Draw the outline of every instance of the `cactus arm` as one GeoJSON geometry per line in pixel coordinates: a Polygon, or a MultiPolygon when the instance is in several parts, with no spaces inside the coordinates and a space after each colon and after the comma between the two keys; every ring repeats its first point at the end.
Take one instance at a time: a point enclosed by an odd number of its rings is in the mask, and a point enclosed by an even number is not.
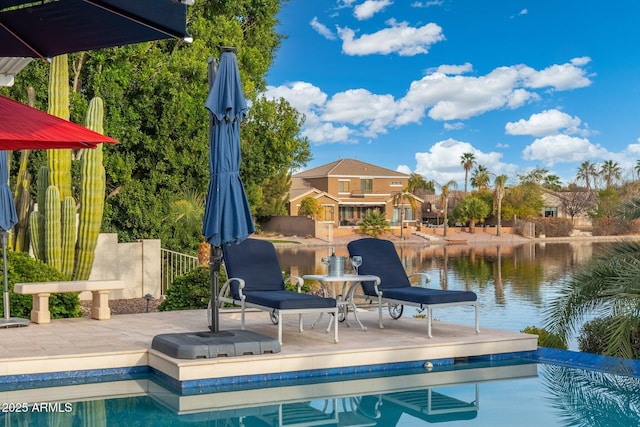
{"type": "MultiPolygon", "coordinates": [[[[81,196],[79,218],[78,237],[76,245],[76,264],[74,272],[74,280],[87,280],[90,275],[95,255],[95,251],[103,217],[105,192],[106,188],[105,179],[105,170],[103,164],[102,144],[94,149],[85,149],[81,158],[81,196]]],[[[101,98],[93,98],[90,103],[87,114],[86,126],[90,129],[103,134],[103,102],[101,98]]]]}
{"type": "MultiPolygon", "coordinates": [[[[68,120],[70,116],[69,107],[69,80],[68,59],[66,54],[52,58],[49,85],[49,114],[68,120]]],[[[53,149],[48,151],[48,162],[50,173],[50,180],[49,184],[57,186],[60,192],[61,200],[72,195],[71,190],[71,169],[72,151],[69,149],[53,149]]]]}
{"type": "Polygon", "coordinates": [[[75,255],[74,248],[76,240],[76,204],[73,197],[66,197],[62,203],[62,226],[61,249],[61,271],[66,277],[71,278],[73,272],[75,255]]]}
{"type": "Polygon", "coordinates": [[[61,271],[62,264],[61,259],[61,203],[59,189],[52,185],[48,187],[46,196],[45,223],[45,252],[46,262],[53,267],[61,271]]]}

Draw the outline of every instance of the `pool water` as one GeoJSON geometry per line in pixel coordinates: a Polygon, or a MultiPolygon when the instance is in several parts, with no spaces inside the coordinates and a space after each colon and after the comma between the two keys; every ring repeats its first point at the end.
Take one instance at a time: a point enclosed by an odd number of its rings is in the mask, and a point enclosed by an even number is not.
{"type": "Polygon", "coordinates": [[[6,426],[256,426],[426,426],[435,423],[450,426],[553,426],[567,425],[640,426],[640,378],[557,366],[521,361],[517,363],[464,363],[427,369],[387,372],[379,372],[374,376],[328,377],[311,382],[303,380],[230,386],[214,390],[192,390],[184,394],[176,394],[157,377],[152,374],[120,381],[34,388],[3,393],[0,424],[6,426]]]}

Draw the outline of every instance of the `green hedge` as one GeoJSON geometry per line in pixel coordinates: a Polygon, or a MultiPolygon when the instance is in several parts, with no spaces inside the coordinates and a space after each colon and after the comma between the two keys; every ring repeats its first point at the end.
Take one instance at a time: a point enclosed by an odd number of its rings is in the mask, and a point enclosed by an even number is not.
{"type": "Polygon", "coordinates": [[[538,335],[538,345],[542,347],[555,348],[562,349],[566,350],[568,347],[565,339],[559,335],[551,333],[545,329],[532,326],[528,326],[520,332],[531,334],[538,335]]]}
{"type": "MultiPolygon", "coordinates": [[[[13,289],[15,283],[47,282],[68,280],[63,274],[54,268],[38,260],[34,259],[26,253],[7,251],[8,264],[7,266],[11,316],[29,319],[32,308],[32,295],[14,294],[13,289]]],[[[50,310],[52,318],[68,318],[81,316],[78,293],[62,293],[58,294],[51,294],[49,301],[50,310]]],[[[3,260],[0,256],[0,274],[2,282],[0,286],[4,292],[3,260]]],[[[4,298],[0,303],[0,315],[4,317],[4,298]]]]}
{"type": "MultiPolygon", "coordinates": [[[[579,351],[598,354],[607,354],[607,344],[604,338],[612,326],[611,326],[614,321],[614,317],[606,317],[595,319],[585,323],[581,330],[578,339],[579,351]]],[[[632,351],[632,357],[635,359],[640,359],[640,330],[636,329],[629,338],[632,351]]]]}
{"type": "MultiPolygon", "coordinates": [[[[184,275],[176,277],[167,292],[166,298],[158,307],[158,311],[190,310],[191,309],[206,309],[210,298],[210,272],[208,267],[201,266],[184,275]]],[[[227,280],[223,270],[219,277],[219,284],[220,286],[227,280]]]]}

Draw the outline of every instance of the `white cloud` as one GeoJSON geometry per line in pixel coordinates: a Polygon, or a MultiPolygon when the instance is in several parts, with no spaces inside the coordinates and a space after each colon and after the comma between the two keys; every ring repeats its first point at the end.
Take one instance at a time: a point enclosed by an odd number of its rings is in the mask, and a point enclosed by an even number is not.
{"type": "Polygon", "coordinates": [[[444,123],[444,125],[443,126],[446,131],[455,130],[459,130],[464,128],[465,126],[466,125],[462,122],[456,122],[454,123],[444,123]]]}
{"type": "Polygon", "coordinates": [[[505,133],[511,135],[520,135],[543,136],[558,134],[563,129],[568,131],[564,133],[576,133],[582,121],[576,116],[572,117],[568,114],[555,109],[551,110],[546,110],[541,113],[531,115],[528,120],[522,119],[516,122],[510,122],[505,125],[505,133]]]}
{"type": "Polygon", "coordinates": [[[411,7],[418,8],[425,8],[433,6],[439,6],[443,4],[445,0],[430,0],[426,1],[414,1],[411,5],[411,7]]]}
{"type": "Polygon", "coordinates": [[[529,14],[528,13],[528,9],[524,8],[526,9],[522,9],[519,13],[520,16],[525,15],[529,14]]]}
{"type": "Polygon", "coordinates": [[[584,66],[590,62],[590,58],[586,57],[574,58],[570,63],[550,66],[540,71],[536,71],[525,66],[520,72],[525,78],[524,86],[530,88],[536,88],[551,87],[556,90],[567,90],[585,87],[590,85],[591,81],[588,77],[586,71],[580,67],[584,66]]]}
{"type": "Polygon", "coordinates": [[[468,63],[460,65],[442,65],[436,68],[435,72],[450,75],[457,75],[472,72],[473,68],[472,64],[468,63]]]}
{"type": "Polygon", "coordinates": [[[364,89],[354,89],[336,94],[326,103],[324,111],[321,117],[323,121],[340,122],[355,125],[366,124],[362,134],[365,136],[374,136],[380,133],[386,133],[386,126],[393,121],[396,115],[398,106],[391,95],[376,95],[364,89]]]}
{"type": "Polygon", "coordinates": [[[441,27],[431,22],[421,27],[410,27],[407,22],[398,22],[390,19],[387,23],[389,27],[371,34],[365,34],[357,38],[355,31],[347,27],[338,28],[338,35],[343,42],[342,49],[345,54],[353,56],[361,56],[375,54],[387,54],[396,53],[401,56],[412,56],[420,54],[427,54],[430,47],[434,44],[445,39],[441,27]]]}
{"type": "Polygon", "coordinates": [[[408,165],[399,165],[396,169],[396,171],[410,175],[412,172],[408,165]]]}
{"type": "Polygon", "coordinates": [[[495,152],[485,153],[477,149],[470,143],[456,140],[450,139],[440,141],[431,146],[428,152],[419,152],[415,154],[417,164],[415,172],[434,180],[441,185],[451,180],[457,181],[459,190],[464,188],[464,178],[465,172],[460,163],[461,156],[465,153],[473,153],[476,159],[477,163],[486,167],[493,173],[500,174],[513,174],[517,168],[517,165],[508,164],[501,162],[502,154],[495,152]]]}
{"type": "MultiPolygon", "coordinates": [[[[264,95],[270,98],[285,98],[292,106],[305,115],[306,121],[303,128],[312,143],[337,142],[339,137],[344,137],[344,142],[350,143],[359,137],[374,138],[392,128],[420,122],[426,116],[434,120],[448,121],[443,126],[446,131],[464,127],[462,120],[488,112],[507,108],[514,109],[541,98],[547,88],[531,89],[524,86],[539,72],[531,68],[520,65],[508,67],[499,67],[482,76],[465,76],[454,73],[472,71],[471,64],[456,65],[446,65],[442,69],[454,74],[450,75],[440,72],[433,72],[410,84],[405,96],[398,99],[390,94],[376,94],[362,88],[345,90],[329,96],[318,87],[306,82],[295,82],[275,87],[270,85],[264,95]],[[322,129],[314,131],[317,126],[322,129]]],[[[554,129],[567,134],[579,134],[583,136],[591,134],[586,124],[580,123],[580,119],[555,110],[549,110],[524,120],[506,125],[507,134],[542,136],[550,135],[554,129]]],[[[562,64],[557,67],[577,67],[572,64],[562,64]]]]}
{"type": "Polygon", "coordinates": [[[522,155],[525,160],[540,161],[549,167],[559,163],[580,162],[588,159],[605,158],[610,154],[607,150],[599,146],[592,144],[588,139],[563,135],[551,135],[536,140],[525,148],[522,155]]]}
{"type": "Polygon", "coordinates": [[[268,86],[264,96],[269,99],[275,99],[284,98],[297,110],[302,113],[307,114],[311,112],[316,107],[324,105],[327,99],[327,94],[321,91],[318,87],[306,82],[294,82],[288,85],[283,85],[276,87],[272,86],[268,86]]]}
{"type": "Polygon", "coordinates": [[[359,20],[365,20],[370,18],[377,13],[381,11],[388,6],[393,4],[393,2],[389,0],[367,0],[361,4],[354,7],[354,16],[359,20]]]}
{"type": "Polygon", "coordinates": [[[351,140],[352,130],[346,126],[341,126],[337,127],[330,123],[321,123],[317,126],[311,127],[307,127],[301,132],[302,136],[307,138],[317,144],[334,143],[343,143],[347,142],[351,143],[355,143],[355,141],[351,140]]]}
{"type": "Polygon", "coordinates": [[[334,40],[336,39],[336,35],[326,26],[318,21],[317,17],[315,17],[311,20],[310,25],[314,30],[325,38],[329,40],[334,40]]]}
{"type": "MultiPolygon", "coordinates": [[[[419,108],[428,110],[428,116],[435,120],[460,120],[483,114],[489,111],[505,108],[513,109],[540,99],[540,95],[535,90],[553,88],[557,90],[566,90],[585,86],[591,83],[584,70],[572,63],[551,66],[541,71],[522,65],[497,67],[485,76],[448,75],[441,72],[434,72],[426,75],[420,80],[412,82],[408,92],[403,101],[414,107],[408,111],[419,108]],[[577,80],[571,80],[570,75],[577,80]]],[[[459,69],[469,69],[466,64],[459,69]]]]}

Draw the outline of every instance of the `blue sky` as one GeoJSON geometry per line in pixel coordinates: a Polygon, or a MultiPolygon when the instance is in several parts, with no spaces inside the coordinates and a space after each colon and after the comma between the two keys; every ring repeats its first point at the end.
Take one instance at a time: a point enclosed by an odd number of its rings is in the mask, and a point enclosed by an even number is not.
{"type": "Polygon", "coordinates": [[[313,159],[306,168],[349,157],[407,173],[416,172],[441,184],[453,179],[463,185],[464,171],[459,163],[462,153],[473,152],[478,162],[495,174],[515,175],[540,166],[559,176],[565,184],[574,182],[578,165],[586,160],[599,164],[608,159],[620,163],[625,177],[631,179],[640,153],[640,58],[638,54],[640,3],[631,1],[604,3],[591,0],[480,1],[474,0],[291,0],[283,4],[278,32],[286,36],[267,77],[267,97],[283,97],[307,117],[301,133],[310,140],[313,159]]]}

